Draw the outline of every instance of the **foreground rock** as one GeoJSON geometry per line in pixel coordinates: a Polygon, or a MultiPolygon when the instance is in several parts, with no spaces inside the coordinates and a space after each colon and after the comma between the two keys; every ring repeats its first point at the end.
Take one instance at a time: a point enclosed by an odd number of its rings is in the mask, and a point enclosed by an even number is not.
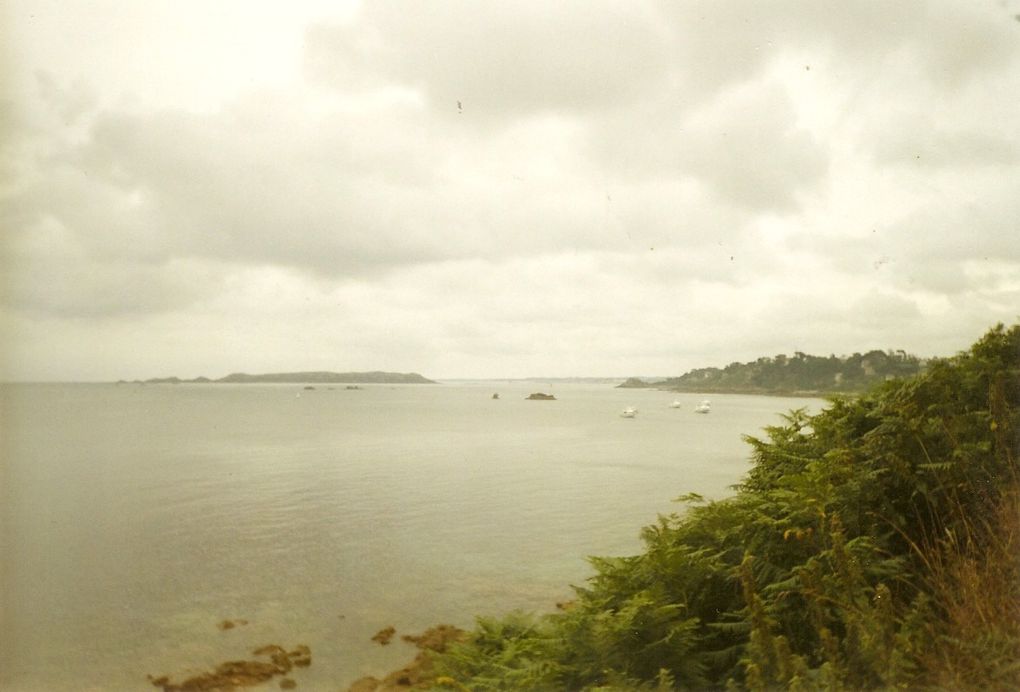
{"type": "MultiPolygon", "coordinates": [[[[258,685],[268,681],[278,675],[286,675],[295,667],[308,667],[311,662],[311,651],[307,645],[299,645],[289,651],[277,645],[267,645],[251,652],[256,656],[268,657],[270,661],[248,660],[228,661],[217,666],[215,670],[190,677],[178,683],[173,682],[169,676],[148,676],[149,681],[164,692],[203,692],[226,691],[258,685]]],[[[281,687],[288,689],[296,686],[295,681],[285,677],[281,682],[281,687]]]]}
{"type": "Polygon", "coordinates": [[[399,670],[392,672],[381,680],[370,676],[355,681],[349,688],[349,692],[394,692],[402,690],[428,688],[433,680],[431,652],[444,653],[450,644],[463,640],[467,636],[467,632],[452,625],[443,624],[429,629],[417,636],[406,635],[401,638],[405,641],[415,644],[419,651],[414,660],[399,670]]]}

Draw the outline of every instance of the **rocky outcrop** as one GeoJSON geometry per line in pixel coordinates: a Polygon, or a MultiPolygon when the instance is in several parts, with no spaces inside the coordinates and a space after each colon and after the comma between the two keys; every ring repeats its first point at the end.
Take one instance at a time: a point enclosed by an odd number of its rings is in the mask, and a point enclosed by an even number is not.
{"type": "Polygon", "coordinates": [[[413,689],[428,689],[433,681],[431,653],[444,653],[450,645],[465,638],[468,633],[452,625],[444,624],[428,629],[420,635],[404,635],[401,639],[415,645],[419,650],[414,660],[407,665],[381,679],[370,676],[356,680],[349,688],[348,692],[395,692],[413,689]]]}
{"type": "MultiPolygon", "coordinates": [[[[307,645],[299,645],[288,651],[279,645],[267,645],[252,651],[253,656],[268,657],[270,661],[250,660],[238,660],[221,663],[214,670],[189,677],[180,682],[173,682],[169,675],[155,676],[148,676],[149,681],[164,692],[195,692],[227,690],[258,685],[266,682],[279,675],[285,675],[296,667],[308,667],[311,663],[311,651],[307,645]]],[[[297,684],[287,677],[280,681],[283,688],[292,688],[297,684]]]]}
{"type": "Polygon", "coordinates": [[[382,629],[374,635],[371,639],[379,644],[384,646],[389,644],[396,631],[393,626],[389,626],[382,629]]]}

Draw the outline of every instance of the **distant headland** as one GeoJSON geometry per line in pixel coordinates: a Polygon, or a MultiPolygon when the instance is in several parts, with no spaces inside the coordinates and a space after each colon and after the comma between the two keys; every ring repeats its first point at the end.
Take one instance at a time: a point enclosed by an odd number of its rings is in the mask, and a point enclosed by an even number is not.
{"type": "MultiPolygon", "coordinates": [[[[305,372],[274,373],[262,374],[233,373],[218,379],[199,377],[192,379],[182,379],[177,377],[155,378],[144,380],[134,380],[134,384],[239,384],[273,383],[290,384],[437,384],[417,373],[398,373],[377,371],[365,372],[350,372],[340,373],[324,371],[311,371],[305,372]]],[[[120,384],[128,383],[121,379],[120,384]]]]}
{"type": "Polygon", "coordinates": [[[924,370],[927,361],[901,351],[886,351],[874,350],[864,354],[856,353],[850,356],[815,356],[797,352],[792,356],[781,354],[774,357],[763,357],[751,362],[730,364],[723,368],[709,367],[692,370],[679,377],[650,380],[633,377],[620,384],[619,388],[654,388],[662,390],[682,392],[800,395],[812,396],[862,392],[881,381],[913,376],[924,370]]]}

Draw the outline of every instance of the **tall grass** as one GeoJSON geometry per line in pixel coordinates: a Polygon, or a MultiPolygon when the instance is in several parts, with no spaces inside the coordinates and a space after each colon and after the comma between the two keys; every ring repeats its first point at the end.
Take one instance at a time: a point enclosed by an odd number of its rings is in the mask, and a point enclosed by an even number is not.
{"type": "Polygon", "coordinates": [[[1020,486],[1014,484],[1001,498],[988,516],[972,518],[966,536],[949,535],[925,549],[929,571],[926,577],[937,615],[930,623],[930,640],[933,645],[922,652],[920,660],[927,682],[940,689],[965,690],[1020,690],[1020,486]]]}

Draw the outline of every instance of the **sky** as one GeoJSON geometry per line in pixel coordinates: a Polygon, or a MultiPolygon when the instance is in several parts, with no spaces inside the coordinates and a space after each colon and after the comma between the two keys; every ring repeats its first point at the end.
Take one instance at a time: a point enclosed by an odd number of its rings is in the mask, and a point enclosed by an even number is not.
{"type": "Polygon", "coordinates": [[[582,0],[314,2],[4,0],[0,19],[0,380],[85,381],[306,370],[419,372],[433,378],[668,375],[793,351],[824,355],[894,348],[929,357],[963,351],[995,322],[1016,323],[1020,311],[1020,0],[728,0],[582,0]]]}

